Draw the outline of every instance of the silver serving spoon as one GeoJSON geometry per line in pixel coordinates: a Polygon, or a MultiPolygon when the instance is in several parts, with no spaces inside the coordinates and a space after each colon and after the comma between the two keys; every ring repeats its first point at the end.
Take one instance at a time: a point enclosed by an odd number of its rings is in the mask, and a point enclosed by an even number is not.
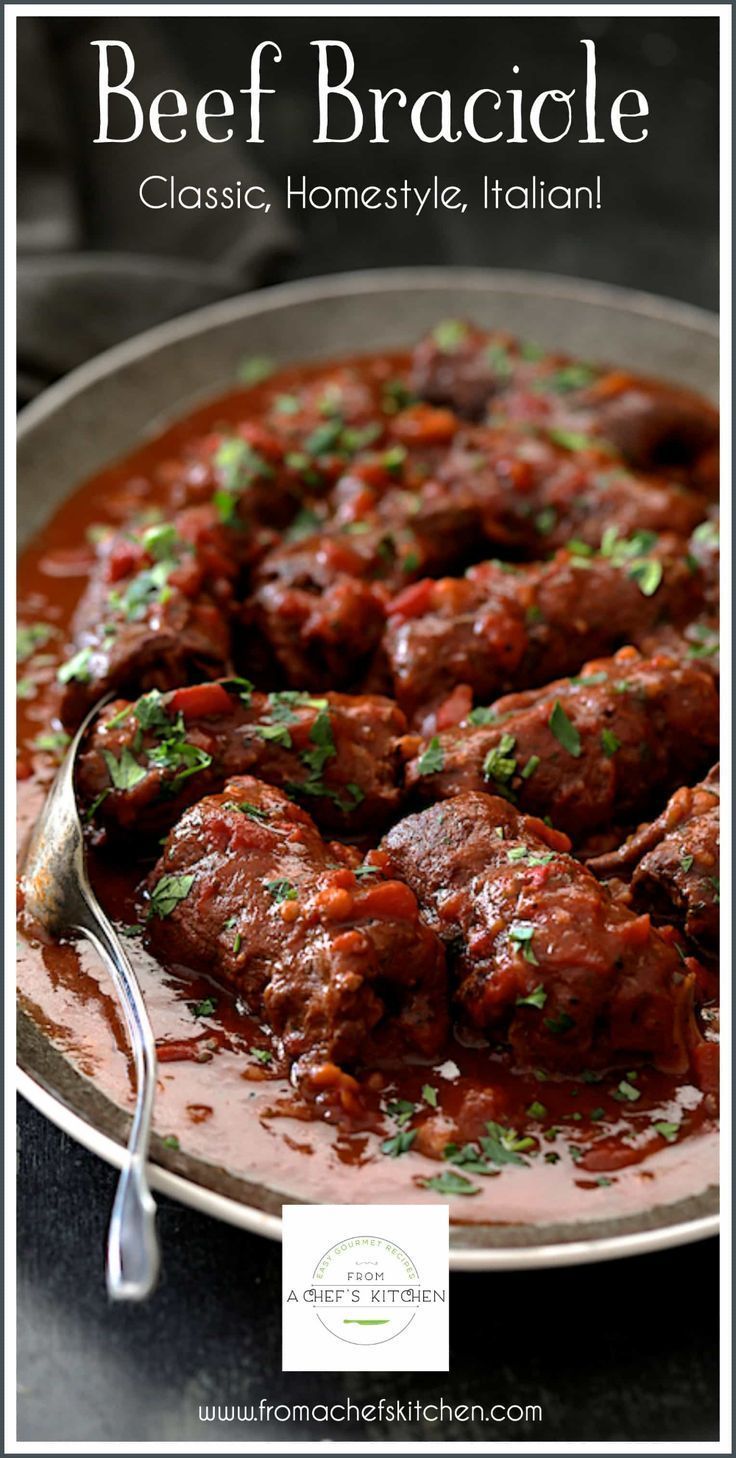
{"type": "Polygon", "coordinates": [[[90,941],[107,966],[124,1016],[134,1059],[136,1078],[136,1104],[126,1152],[113,1206],[107,1245],[107,1289],[113,1300],[143,1300],[156,1286],[160,1260],[155,1224],[155,1206],[147,1180],[146,1166],[156,1081],[156,1057],[154,1036],[136,974],[118,937],[94,895],[86,873],[83,836],[74,793],[74,768],[79,745],[89,725],[111,694],[94,706],[70,743],[31,838],[23,872],[25,904],[31,916],[55,938],[77,932],[90,941]]]}

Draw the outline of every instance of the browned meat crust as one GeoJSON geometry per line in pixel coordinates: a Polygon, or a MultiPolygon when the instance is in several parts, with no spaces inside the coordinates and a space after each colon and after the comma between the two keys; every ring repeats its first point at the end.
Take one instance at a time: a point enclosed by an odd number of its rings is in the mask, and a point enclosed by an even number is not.
{"type": "Polygon", "coordinates": [[[484,704],[511,689],[537,686],[576,670],[586,659],[641,640],[666,626],[681,625],[696,616],[706,597],[704,573],[694,564],[687,545],[673,535],[658,537],[642,532],[628,539],[609,539],[604,552],[595,552],[580,543],[558,551],[550,561],[523,566],[491,561],[470,569],[464,579],[425,580],[404,590],[391,604],[383,644],[398,702],[410,717],[427,713],[461,685],[468,686],[475,701],[484,704]]]}
{"type": "Polygon", "coordinates": [[[632,890],[637,903],[683,925],[686,935],[697,945],[710,954],[717,952],[719,935],[720,869],[720,791],[719,770],[716,766],[701,783],[692,788],[685,786],[675,791],[662,814],[653,822],[643,825],[618,850],[591,860],[588,864],[600,876],[630,875],[632,890]]]}
{"type": "Polygon", "coordinates": [[[169,829],[185,807],[222,786],[232,775],[250,773],[304,801],[321,825],[348,835],[383,826],[399,811],[403,789],[403,764],[399,744],[407,729],[405,717],[391,700],[366,695],[355,698],[329,692],[322,699],[290,691],[266,695],[252,690],[246,680],[232,679],[180,689],[163,696],[154,691],[133,704],[117,701],[106,708],[94,726],[80,755],[77,780],[78,794],[91,819],[107,828],[134,834],[158,834],[169,829]]]}
{"type": "Polygon", "coordinates": [[[670,940],[652,927],[648,915],[638,916],[615,900],[585,867],[565,852],[570,841],[495,797],[470,792],[401,821],[383,839],[393,869],[415,891],[429,923],[446,943],[460,1003],[471,1023],[510,1043],[521,1063],[565,1071],[646,1059],[665,1069],[682,1070],[687,1066],[691,1019],[692,982],[670,940]]]}
{"type": "Polygon", "coordinates": [[[444,952],[437,935],[421,922],[415,897],[406,885],[384,879],[380,863],[361,874],[357,852],[323,841],[311,818],[280,792],[251,777],[230,780],[221,794],[206,798],[185,813],[171,833],[149,881],[148,938],[152,950],[171,964],[216,974],[235,987],[251,1012],[263,1017],[281,1040],[286,1058],[296,1065],[295,1076],[314,1090],[340,1082],[337,1066],[376,1056],[381,1051],[407,1049],[430,1056],[441,1048],[447,1028],[444,952]]]}
{"type": "Polygon", "coordinates": [[[407,786],[424,800],[444,799],[471,789],[501,792],[526,812],[551,818],[554,824],[578,840],[594,830],[638,817],[657,791],[667,792],[684,777],[694,778],[715,755],[718,730],[718,702],[713,678],[696,665],[684,665],[665,655],[645,660],[633,649],[623,649],[613,658],[590,662],[577,677],[497,700],[489,714],[490,722],[469,722],[439,733],[417,750],[407,767],[407,786]]]}

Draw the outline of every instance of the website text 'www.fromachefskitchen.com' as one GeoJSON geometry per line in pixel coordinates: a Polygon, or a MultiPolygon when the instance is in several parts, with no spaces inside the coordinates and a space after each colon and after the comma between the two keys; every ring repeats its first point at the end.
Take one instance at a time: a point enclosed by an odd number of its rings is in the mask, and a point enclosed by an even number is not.
{"type": "Polygon", "coordinates": [[[511,1422],[526,1423],[541,1423],[544,1419],[540,1404],[498,1403],[484,1404],[450,1403],[442,1399],[431,1401],[387,1399],[383,1398],[371,1403],[357,1403],[349,1399],[332,1403],[274,1403],[262,1398],[258,1402],[238,1404],[199,1404],[198,1417],[201,1422],[238,1423],[284,1423],[305,1422],[329,1424],[386,1422],[391,1423],[427,1423],[468,1422],[492,1424],[511,1422]]]}

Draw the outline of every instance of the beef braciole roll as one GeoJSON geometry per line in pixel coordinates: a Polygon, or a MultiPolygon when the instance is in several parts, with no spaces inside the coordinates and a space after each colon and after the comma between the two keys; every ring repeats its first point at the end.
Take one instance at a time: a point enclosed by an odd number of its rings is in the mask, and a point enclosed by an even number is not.
{"type": "Polygon", "coordinates": [[[74,651],[57,674],[63,689],[61,712],[64,723],[73,728],[98,698],[111,690],[133,694],[153,688],[163,689],[224,674],[231,668],[231,625],[234,585],[239,570],[232,539],[212,506],[201,506],[182,511],[170,522],[159,522],[105,538],[88,587],[80,601],[72,623],[74,651]]]}
{"type": "Polygon", "coordinates": [[[238,678],[177,689],[165,696],[154,690],[134,703],[114,702],[99,715],[79,756],[77,790],[90,820],[107,828],[135,834],[159,834],[170,827],[185,807],[217,788],[233,775],[251,773],[306,803],[319,824],[349,835],[385,825],[399,810],[403,791],[403,763],[399,746],[407,727],[403,714],[391,700],[369,695],[353,697],[330,693],[319,699],[294,690],[262,694],[238,678]]]}
{"type": "Polygon", "coordinates": [[[716,766],[701,784],[676,790],[662,814],[649,824],[641,826],[618,850],[595,858],[587,864],[600,876],[631,876],[632,890],[636,904],[650,908],[667,919],[682,924],[687,936],[704,951],[711,954],[717,952],[719,935],[720,867],[720,772],[716,766]]]}
{"type": "Polygon", "coordinates": [[[446,962],[440,939],[421,921],[416,897],[406,884],[386,879],[379,864],[360,865],[360,855],[347,847],[323,841],[311,817],[279,791],[249,776],[231,780],[219,795],[206,798],[186,812],[170,834],[148,884],[147,921],[149,945],[166,963],[205,972],[234,987],[252,1014],[263,1017],[280,1040],[297,1079],[314,1093],[346,1087],[340,1069],[370,1057],[410,1051],[429,1057],[440,1050],[447,1030],[446,962]]]}
{"type": "Polygon", "coordinates": [[[485,331],[455,319],[439,324],[414,350],[411,385],[425,399],[450,406],[466,419],[479,420],[489,411],[504,418],[549,425],[600,437],[634,465],[646,469],[672,466],[698,470],[703,459],[717,447],[719,435],[718,413],[709,402],[692,390],[637,375],[630,371],[589,364],[558,353],[547,353],[535,346],[526,345],[500,331],[485,331]]]}
{"type": "Polygon", "coordinates": [[[600,828],[639,818],[657,792],[667,793],[681,778],[695,779],[715,754],[718,734],[718,698],[712,677],[696,665],[688,665],[664,655],[645,660],[636,650],[628,647],[609,659],[590,661],[577,676],[497,700],[491,708],[474,710],[462,725],[443,731],[418,746],[407,767],[407,786],[423,800],[444,799],[470,789],[502,794],[525,812],[548,817],[577,841],[600,828]]]}
{"type": "Polygon", "coordinates": [[[475,502],[482,536],[501,551],[536,559],[574,539],[597,549],[614,529],[622,539],[640,530],[675,533],[685,537],[704,519],[707,506],[705,497],[674,480],[638,473],[604,449],[598,441],[569,431],[546,431],[477,426],[457,436],[438,472],[438,479],[458,500],[475,502]]]}
{"type": "Polygon", "coordinates": [[[646,1060],[673,1072],[687,1068],[689,1039],[696,1036],[692,1020],[693,977],[667,933],[654,930],[648,915],[637,915],[614,898],[590,872],[569,854],[569,840],[537,819],[524,816],[498,797],[469,792],[400,821],[383,840],[391,869],[414,890],[428,923],[445,942],[458,1000],[469,1022],[510,1045],[521,1062],[563,1072],[646,1060]]]}
{"type": "Polygon", "coordinates": [[[621,540],[614,531],[599,552],[574,541],[547,562],[524,566],[491,561],[470,569],[463,579],[425,579],[406,588],[389,604],[383,647],[391,672],[395,696],[409,717],[424,718],[430,710],[441,708],[436,724],[444,728],[443,713],[462,717],[463,700],[487,702],[513,687],[534,687],[576,670],[585,659],[640,640],[643,635],[688,622],[705,600],[705,578],[682,539],[642,532],[621,540]]]}
{"type": "Polygon", "coordinates": [[[248,617],[267,645],[287,683],[316,690],[355,685],[367,671],[384,629],[386,602],[407,583],[423,575],[452,570],[477,556],[480,517],[476,500],[470,492],[457,493],[431,480],[414,489],[395,485],[386,490],[367,477],[367,468],[361,468],[339,482],[333,494],[332,515],[316,531],[281,544],[265,555],[255,575],[248,617]]]}

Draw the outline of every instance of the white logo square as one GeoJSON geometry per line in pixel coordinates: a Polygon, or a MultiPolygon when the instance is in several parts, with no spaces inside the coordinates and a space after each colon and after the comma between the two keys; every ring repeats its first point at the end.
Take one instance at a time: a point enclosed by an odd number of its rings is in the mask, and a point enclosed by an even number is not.
{"type": "Polygon", "coordinates": [[[447,1204],[419,1206],[371,1205],[287,1205],[283,1206],[282,1371],[449,1371],[449,1224],[447,1204]]]}

